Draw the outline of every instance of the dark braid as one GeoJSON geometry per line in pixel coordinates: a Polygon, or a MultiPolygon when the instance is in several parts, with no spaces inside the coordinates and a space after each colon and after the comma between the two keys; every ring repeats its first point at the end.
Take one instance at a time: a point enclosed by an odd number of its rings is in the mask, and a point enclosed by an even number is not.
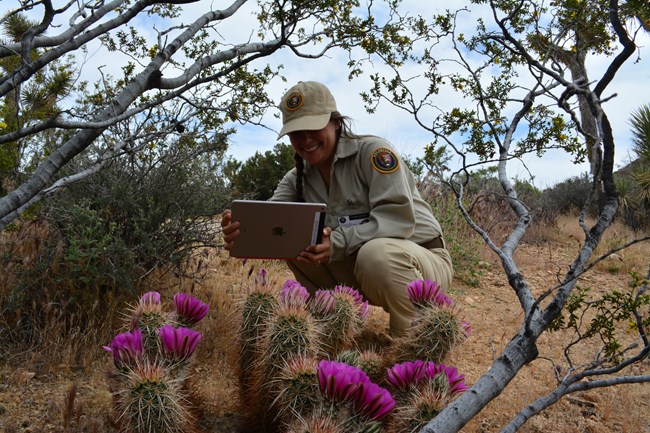
{"type": "Polygon", "coordinates": [[[303,188],[304,166],[304,159],[295,152],[294,156],[297,175],[296,180],[296,184],[297,202],[305,202],[303,195],[303,188]]]}

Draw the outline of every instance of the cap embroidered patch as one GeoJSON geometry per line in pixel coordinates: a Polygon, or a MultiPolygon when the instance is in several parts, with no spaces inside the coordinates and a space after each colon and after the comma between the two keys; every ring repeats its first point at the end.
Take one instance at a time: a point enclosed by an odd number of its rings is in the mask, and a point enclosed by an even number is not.
{"type": "Polygon", "coordinates": [[[304,99],[302,94],[298,92],[294,92],[287,96],[285,104],[286,104],[286,108],[291,111],[297,110],[298,109],[303,105],[304,99]]]}
{"type": "Polygon", "coordinates": [[[395,154],[391,150],[387,148],[379,148],[374,151],[371,159],[372,165],[378,172],[383,173],[389,173],[393,172],[398,169],[399,165],[399,161],[395,154]]]}

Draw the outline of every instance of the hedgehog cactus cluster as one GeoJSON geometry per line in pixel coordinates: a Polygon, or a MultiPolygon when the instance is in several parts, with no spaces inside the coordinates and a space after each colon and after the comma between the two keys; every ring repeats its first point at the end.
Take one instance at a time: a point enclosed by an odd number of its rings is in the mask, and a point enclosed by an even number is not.
{"type": "Polygon", "coordinates": [[[456,368],[427,361],[416,360],[397,364],[387,370],[387,378],[396,400],[396,406],[395,413],[391,420],[390,430],[397,432],[418,430],[434,417],[458,395],[467,389],[463,375],[459,374],[456,368]]]}
{"type": "Polygon", "coordinates": [[[348,348],[353,344],[354,340],[361,332],[363,325],[369,314],[369,305],[358,291],[350,287],[339,285],[332,290],[319,290],[315,292],[314,299],[310,304],[310,310],[320,323],[323,335],[323,345],[332,353],[348,348]]]}
{"type": "Polygon", "coordinates": [[[125,323],[127,331],[119,333],[104,349],[112,354],[114,371],[109,373],[109,382],[122,431],[130,433],[177,433],[189,431],[193,422],[184,385],[188,375],[188,366],[202,337],[200,332],[190,329],[208,314],[209,305],[187,294],[177,293],[173,300],[173,311],[165,311],[159,292],[151,291],[141,296],[137,304],[129,310],[125,323]]]}
{"type": "Polygon", "coordinates": [[[350,287],[339,285],[330,290],[320,289],[310,294],[298,281],[288,280],[279,287],[270,284],[265,270],[260,272],[254,280],[254,287],[242,301],[239,326],[240,356],[240,378],[245,402],[256,422],[255,430],[287,433],[310,432],[361,432],[368,433],[413,431],[426,423],[466,388],[463,376],[454,368],[442,363],[452,348],[466,338],[471,328],[468,323],[459,320],[457,307],[435,282],[424,280],[413,281],[405,288],[417,312],[411,328],[405,335],[395,339],[392,347],[380,352],[357,347],[370,311],[368,303],[358,291],[350,287]]]}
{"type": "Polygon", "coordinates": [[[142,432],[153,432],[182,433],[186,432],[191,421],[191,416],[187,409],[188,405],[183,391],[181,381],[171,375],[169,370],[164,367],[150,364],[145,364],[129,372],[127,376],[125,386],[121,387],[116,394],[117,400],[118,420],[123,423],[125,431],[142,432]]]}
{"type": "Polygon", "coordinates": [[[436,282],[428,280],[415,280],[408,284],[406,288],[409,298],[415,307],[416,315],[410,330],[398,339],[397,348],[397,359],[404,361],[418,359],[442,363],[453,348],[462,343],[468,336],[471,329],[468,323],[459,319],[459,311],[452,300],[448,297],[436,282]]]}

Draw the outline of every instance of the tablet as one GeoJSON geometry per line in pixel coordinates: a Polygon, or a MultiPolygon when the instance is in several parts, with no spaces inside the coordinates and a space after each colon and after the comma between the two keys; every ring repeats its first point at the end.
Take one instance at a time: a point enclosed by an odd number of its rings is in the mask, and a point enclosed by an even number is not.
{"type": "Polygon", "coordinates": [[[234,200],[231,205],[232,221],[240,221],[240,234],[236,239],[230,253],[230,257],[251,258],[278,259],[292,260],[297,258],[298,254],[307,247],[321,242],[327,207],[324,203],[287,202],[244,200],[234,200]]]}

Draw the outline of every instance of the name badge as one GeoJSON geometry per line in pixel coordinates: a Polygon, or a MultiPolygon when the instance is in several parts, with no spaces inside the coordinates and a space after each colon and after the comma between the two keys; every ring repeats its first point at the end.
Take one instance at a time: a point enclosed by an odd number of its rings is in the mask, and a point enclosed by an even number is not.
{"type": "Polygon", "coordinates": [[[370,220],[368,212],[363,214],[359,214],[346,216],[340,216],[337,218],[340,226],[345,227],[349,227],[369,222],[370,220]]]}

